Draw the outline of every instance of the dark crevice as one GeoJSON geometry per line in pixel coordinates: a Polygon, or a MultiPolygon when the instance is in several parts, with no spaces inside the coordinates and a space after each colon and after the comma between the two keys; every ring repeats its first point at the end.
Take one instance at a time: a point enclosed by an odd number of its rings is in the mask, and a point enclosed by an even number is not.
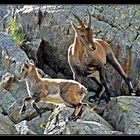
{"type": "Polygon", "coordinates": [[[132,24],[133,23],[131,23],[136,14],[136,11],[135,10],[129,22],[128,28],[127,26],[125,29],[125,30],[129,28],[132,24]]]}
{"type": "Polygon", "coordinates": [[[45,68],[47,67],[48,69],[52,69],[55,73],[59,71],[55,60],[55,56],[54,53],[55,55],[54,47],[51,46],[48,41],[42,40],[42,41],[37,52],[37,57],[38,63],[35,65],[40,69],[41,69],[46,73],[50,75],[52,77],[54,77],[57,76],[48,72],[50,71],[45,68]]]}
{"type": "Polygon", "coordinates": [[[44,70],[44,65],[47,65],[54,69],[57,73],[58,71],[58,67],[57,69],[55,62],[54,61],[55,55],[54,57],[55,52],[54,51],[54,47],[53,47],[49,44],[50,43],[44,40],[43,39],[38,50],[37,54],[37,58],[38,62],[36,66],[41,69],[44,70]]]}
{"type": "MultiPolygon", "coordinates": [[[[56,53],[57,51],[55,47],[51,46],[49,42],[45,40],[42,39],[42,40],[39,47],[38,48],[37,52],[32,46],[26,44],[29,44],[25,42],[20,48],[27,54],[28,58],[33,60],[34,61],[37,68],[42,70],[45,73],[51,77],[54,78],[60,78],[58,77],[57,77],[57,73],[62,73],[65,77],[70,79],[72,78],[72,74],[70,70],[70,69],[66,68],[68,67],[68,64],[63,66],[59,65],[60,62],[58,54],[56,53]]],[[[30,40],[29,42],[31,42],[30,40]]]]}
{"type": "Polygon", "coordinates": [[[37,58],[38,62],[37,67],[41,69],[46,73],[49,74],[53,79],[53,77],[56,78],[57,76],[56,74],[60,72],[61,73],[65,75],[65,77],[69,78],[73,77],[69,74],[71,74],[69,69],[68,71],[66,67],[65,69],[65,65],[63,69],[62,67],[64,66],[60,66],[59,62],[60,63],[61,63],[59,59],[59,57],[57,53],[56,53],[57,51],[55,47],[51,46],[49,42],[44,40],[43,39],[38,50],[37,54],[37,58]],[[52,71],[54,72],[49,72],[52,71]]]}
{"type": "Polygon", "coordinates": [[[132,42],[136,40],[138,39],[136,38],[138,38],[140,34],[139,35],[138,31],[132,42]]]}

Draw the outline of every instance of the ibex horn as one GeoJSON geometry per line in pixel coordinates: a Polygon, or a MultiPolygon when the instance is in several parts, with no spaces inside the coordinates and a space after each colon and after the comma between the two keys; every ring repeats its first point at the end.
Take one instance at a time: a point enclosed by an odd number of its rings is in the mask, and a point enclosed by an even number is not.
{"type": "Polygon", "coordinates": [[[87,14],[88,12],[89,18],[88,27],[91,27],[91,15],[88,9],[87,10],[87,14]]]}
{"type": "Polygon", "coordinates": [[[83,23],[81,19],[80,21],[80,19],[77,15],[73,14],[74,16],[79,22],[82,28],[85,28],[84,23],[83,23]]]}

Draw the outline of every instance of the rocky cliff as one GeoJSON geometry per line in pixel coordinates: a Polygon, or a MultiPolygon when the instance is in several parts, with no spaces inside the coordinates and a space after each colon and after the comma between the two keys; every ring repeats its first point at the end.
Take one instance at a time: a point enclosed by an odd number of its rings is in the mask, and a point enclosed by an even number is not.
{"type": "MultiPolygon", "coordinates": [[[[28,95],[25,82],[18,83],[17,77],[19,74],[19,70],[25,59],[28,58],[33,59],[42,77],[49,76],[52,78],[59,78],[72,79],[72,74],[67,61],[67,51],[74,38],[74,32],[71,26],[71,22],[77,23],[72,14],[74,13],[82,18],[88,18],[87,9],[90,11],[92,18],[92,25],[94,32],[94,37],[102,39],[106,41],[111,45],[116,56],[125,71],[132,79],[132,83],[137,91],[137,95],[140,94],[139,82],[140,80],[140,27],[140,7],[133,5],[126,5],[122,6],[114,5],[49,5],[19,6],[0,6],[0,15],[1,19],[0,26],[0,86],[0,113],[1,117],[0,124],[0,134],[29,134],[33,135],[42,134],[107,134],[115,135],[120,134],[140,134],[139,119],[139,104],[140,100],[138,96],[122,96],[119,95],[127,95],[128,93],[125,83],[116,71],[108,64],[106,75],[108,84],[114,96],[118,96],[111,100],[107,105],[103,100],[100,105],[96,106],[96,102],[89,103],[92,108],[86,108],[82,117],[82,118],[74,122],[68,121],[67,117],[72,113],[73,109],[63,106],[57,107],[46,102],[38,104],[43,114],[42,118],[39,117],[33,108],[29,105],[27,110],[24,115],[19,115],[19,111],[21,107],[22,99],[28,95]],[[12,18],[13,17],[21,25],[22,33],[27,35],[28,37],[19,47],[14,41],[8,28],[9,22],[12,18]]],[[[89,79],[83,77],[82,83],[88,88],[89,92],[88,96],[93,93],[96,88],[96,83],[89,79]]]]}

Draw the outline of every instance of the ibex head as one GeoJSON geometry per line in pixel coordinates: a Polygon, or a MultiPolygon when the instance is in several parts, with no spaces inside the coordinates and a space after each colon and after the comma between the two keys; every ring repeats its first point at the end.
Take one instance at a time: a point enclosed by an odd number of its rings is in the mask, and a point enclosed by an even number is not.
{"type": "Polygon", "coordinates": [[[18,78],[19,81],[22,81],[26,79],[28,75],[31,71],[31,70],[35,69],[35,66],[33,61],[28,59],[26,59],[24,64],[22,65],[18,78]]]}
{"type": "Polygon", "coordinates": [[[92,50],[93,52],[96,48],[93,42],[93,30],[91,28],[91,16],[89,12],[88,10],[89,17],[89,21],[88,24],[85,18],[83,22],[77,15],[73,14],[76,19],[77,19],[80,24],[80,26],[78,26],[73,23],[72,22],[72,26],[75,31],[77,35],[77,37],[79,41],[79,42],[81,45],[86,47],[92,50]]]}

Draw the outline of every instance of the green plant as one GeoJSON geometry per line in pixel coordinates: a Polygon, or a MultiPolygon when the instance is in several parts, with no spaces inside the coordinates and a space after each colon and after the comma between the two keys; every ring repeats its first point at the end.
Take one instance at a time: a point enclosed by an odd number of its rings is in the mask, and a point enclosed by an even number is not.
{"type": "Polygon", "coordinates": [[[21,29],[21,25],[13,19],[9,22],[8,27],[8,28],[12,37],[12,38],[18,47],[19,46],[26,40],[26,38],[25,33],[24,35],[21,29]]]}
{"type": "Polygon", "coordinates": [[[121,110],[125,112],[126,112],[130,109],[129,108],[127,105],[124,105],[120,106],[121,110]]]}
{"type": "Polygon", "coordinates": [[[40,128],[45,129],[46,125],[45,123],[41,123],[40,126],[40,128]]]}

